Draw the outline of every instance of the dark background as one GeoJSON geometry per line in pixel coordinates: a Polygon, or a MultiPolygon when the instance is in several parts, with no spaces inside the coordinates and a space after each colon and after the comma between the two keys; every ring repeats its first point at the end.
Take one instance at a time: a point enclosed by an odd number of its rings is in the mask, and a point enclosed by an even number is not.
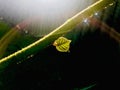
{"type": "MultiPolygon", "coordinates": [[[[119,43],[115,40],[112,38],[106,33],[101,32],[99,27],[94,26],[90,26],[83,23],[81,26],[81,24],[74,28],[72,32],[70,32],[65,36],[72,40],[71,46],[70,49],[70,53],[63,53],[59,52],[51,45],[43,50],[39,52],[32,57],[23,61],[22,63],[18,64],[13,64],[9,66],[4,71],[1,75],[2,78],[0,84],[1,85],[0,90],[54,90],[52,89],[59,90],[80,90],[80,89],[90,85],[97,84],[92,88],[89,90],[118,90],[120,89],[119,84],[119,80],[120,54],[120,50],[119,43]]],[[[111,27],[115,28],[116,32],[120,32],[120,26],[119,28],[120,18],[120,14],[119,9],[120,4],[118,3],[113,7],[109,7],[105,10],[103,10],[99,13],[101,13],[99,17],[93,16],[96,18],[106,23],[111,27]]]]}

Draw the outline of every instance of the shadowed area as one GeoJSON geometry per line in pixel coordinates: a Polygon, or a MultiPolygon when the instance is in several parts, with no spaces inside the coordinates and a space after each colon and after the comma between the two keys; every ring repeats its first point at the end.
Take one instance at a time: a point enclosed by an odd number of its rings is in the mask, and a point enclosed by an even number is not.
{"type": "MultiPolygon", "coordinates": [[[[15,57],[10,65],[2,71],[0,71],[0,89],[3,90],[80,90],[85,87],[92,85],[96,85],[89,90],[117,90],[120,88],[119,85],[119,79],[120,73],[119,75],[120,61],[120,51],[119,34],[120,30],[119,23],[118,25],[120,18],[119,5],[118,3],[116,8],[115,3],[112,5],[108,5],[107,7],[103,7],[103,9],[97,12],[96,12],[91,16],[82,20],[84,21],[80,23],[76,26],[69,32],[68,32],[63,36],[70,40],[71,40],[70,47],[70,52],[68,53],[62,53],[57,51],[55,47],[51,44],[42,50],[34,54],[30,55],[26,57],[24,54],[22,58],[18,57],[15,57]],[[111,36],[113,34],[119,38],[116,39],[115,37],[111,36]],[[17,60],[21,61],[16,63],[16,59],[17,60]],[[117,33],[114,34],[113,31],[117,33]],[[115,15],[113,13],[114,11],[115,15]],[[112,27],[112,32],[111,30],[112,27]]],[[[15,43],[11,43],[7,50],[7,53],[11,51],[16,51],[19,47],[19,49],[22,48],[39,38],[37,38],[29,34],[27,34],[23,32],[21,34],[20,31],[18,37],[14,40],[12,41],[15,43]],[[18,39],[17,41],[15,40],[18,39]]],[[[20,29],[22,26],[22,24],[20,24],[20,29]]],[[[44,0],[45,3],[46,0],[44,0]]],[[[1,65],[0,68],[2,67],[1,65]]]]}

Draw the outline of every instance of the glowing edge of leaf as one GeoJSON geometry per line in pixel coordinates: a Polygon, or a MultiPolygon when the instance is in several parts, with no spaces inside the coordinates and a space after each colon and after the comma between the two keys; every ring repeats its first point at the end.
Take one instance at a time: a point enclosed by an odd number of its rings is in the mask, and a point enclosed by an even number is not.
{"type": "Polygon", "coordinates": [[[0,64],[2,64],[4,62],[9,60],[10,59],[11,59],[16,56],[26,51],[27,50],[28,50],[33,47],[40,44],[40,43],[49,37],[55,34],[63,29],[63,32],[65,30],[69,30],[74,28],[78,23],[81,23],[79,22],[83,19],[82,15],[85,14],[87,15],[83,17],[87,17],[90,16],[93,12],[94,14],[94,10],[100,10],[101,9],[112,2],[114,0],[109,0],[105,2],[104,0],[100,0],[95,3],[89,6],[85,9],[80,12],[71,18],[69,19],[63,24],[57,28],[47,35],[37,41],[22,49],[4,58],[0,60],[0,64]],[[100,8],[99,5],[102,5],[100,8]],[[91,9],[96,8],[93,10],[91,9]],[[98,9],[97,7],[98,5],[98,9]]]}

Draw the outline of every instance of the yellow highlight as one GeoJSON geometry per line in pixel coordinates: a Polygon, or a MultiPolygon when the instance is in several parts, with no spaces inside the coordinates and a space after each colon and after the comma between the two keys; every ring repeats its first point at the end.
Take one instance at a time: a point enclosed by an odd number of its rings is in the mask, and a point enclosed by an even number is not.
{"type": "Polygon", "coordinates": [[[12,39],[13,41],[13,37],[14,39],[17,32],[16,28],[12,28],[7,34],[0,39],[0,58],[3,56],[8,46],[8,45],[11,41],[12,39]]]}
{"type": "Polygon", "coordinates": [[[79,13],[72,17],[73,18],[68,19],[66,23],[70,22],[72,20],[77,17],[81,14],[86,11],[92,7],[93,7],[98,4],[102,2],[104,0],[100,0],[95,3],[89,6],[83,10],[79,12],[79,13]]]}
{"type": "Polygon", "coordinates": [[[108,4],[113,0],[109,0],[108,2],[104,0],[100,0],[98,1],[87,8],[83,10],[71,18],[67,20],[67,21],[57,28],[47,35],[37,41],[22,49],[4,58],[0,60],[0,64],[14,57],[15,56],[19,55],[20,53],[24,52],[29,49],[37,45],[40,45],[41,42],[56,34],[61,31],[61,32],[64,31],[68,31],[73,28],[79,23],[80,23],[80,20],[82,20],[82,17],[80,16],[85,15],[87,16],[84,16],[85,18],[89,16],[94,13],[94,10],[91,10],[91,7],[93,9],[94,7],[97,11],[97,8],[99,10],[106,6],[106,4],[108,4]],[[102,7],[99,7],[99,5],[100,5],[103,4],[102,7]],[[89,9],[91,11],[89,14],[89,9]]]}

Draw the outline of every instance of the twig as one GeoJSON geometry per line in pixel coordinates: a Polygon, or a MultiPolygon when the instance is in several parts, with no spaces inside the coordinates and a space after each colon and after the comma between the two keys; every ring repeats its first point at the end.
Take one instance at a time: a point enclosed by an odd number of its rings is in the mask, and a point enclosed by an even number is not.
{"type": "Polygon", "coordinates": [[[0,69],[4,68],[14,60],[17,62],[17,59],[20,58],[31,55],[31,54],[36,53],[41,50],[43,49],[52,43],[53,43],[53,41],[62,35],[64,34],[60,34],[56,36],[54,36],[58,33],[66,31],[66,32],[73,29],[74,27],[82,21],[83,21],[83,18],[86,18],[90,16],[95,12],[102,9],[107,5],[113,2],[113,0],[100,0],[95,3],[89,6],[85,9],[80,12],[71,18],[69,19],[63,24],[57,28],[47,35],[37,41],[22,49],[4,58],[0,60],[0,67],[1,65],[4,67],[0,68],[0,69]],[[5,63],[5,67],[4,65],[5,63]]]}

